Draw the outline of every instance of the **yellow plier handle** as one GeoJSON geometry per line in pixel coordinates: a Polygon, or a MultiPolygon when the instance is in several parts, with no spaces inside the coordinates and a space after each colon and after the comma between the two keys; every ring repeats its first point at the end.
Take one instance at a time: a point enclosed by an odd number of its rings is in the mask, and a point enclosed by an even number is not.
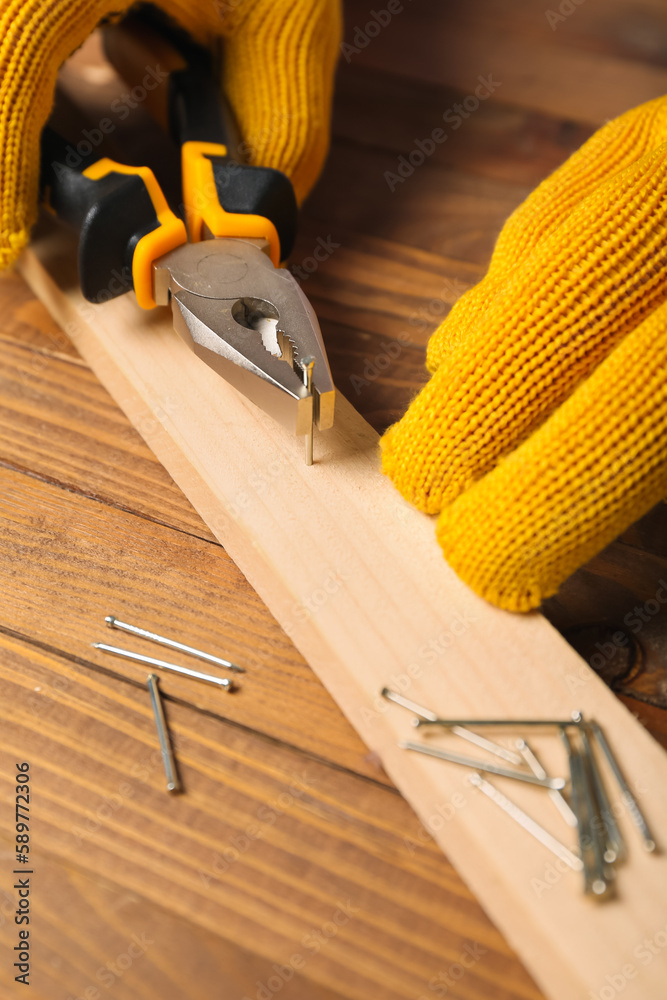
{"type": "Polygon", "coordinates": [[[153,261],[184,243],[211,238],[249,238],[267,240],[271,261],[276,267],[291,253],[296,231],[297,207],[292,185],[287,176],[278,170],[241,163],[235,155],[238,149],[230,113],[220,95],[212,69],[210,53],[194,45],[187,36],[143,12],[126,19],[118,28],[108,28],[107,54],[114,63],[114,53],[123,54],[123,73],[131,72],[126,53],[132,48],[145,72],[145,49],[155,44],[163,54],[166,44],[175,46],[174,68],[167,79],[167,121],[169,130],[181,152],[182,201],[177,214],[171,209],[151,169],[129,166],[104,158],[83,165],[69,166],[65,141],[49,128],[45,129],[42,145],[42,184],[44,199],[56,213],[79,229],[79,271],[82,290],[87,299],[101,303],[134,287],[138,303],[145,309],[156,305],[153,292],[153,261]],[[122,44],[127,32],[142,39],[142,46],[122,44]]]}

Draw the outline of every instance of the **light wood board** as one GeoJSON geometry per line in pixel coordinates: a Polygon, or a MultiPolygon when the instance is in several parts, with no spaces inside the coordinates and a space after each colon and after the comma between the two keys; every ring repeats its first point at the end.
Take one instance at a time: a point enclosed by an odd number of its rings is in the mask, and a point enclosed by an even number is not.
{"type": "MultiPolygon", "coordinates": [[[[195,359],[173,332],[168,312],[141,313],[129,296],[97,308],[83,302],[71,273],[72,249],[58,229],[41,236],[19,265],[23,274],[277,618],[487,910],[549,997],[587,1000],[624,976],[623,993],[629,1000],[663,1000],[667,952],[658,947],[667,923],[667,859],[644,854],[627,818],[623,820],[632,854],[619,873],[619,900],[599,907],[581,895],[579,876],[552,870],[547,853],[466,783],[461,769],[397,749],[397,741],[412,737],[409,713],[378,699],[379,688],[387,684],[449,716],[565,716],[578,707],[605,726],[657,834],[667,830],[667,764],[666,755],[547,622],[538,615],[511,616],[479,601],[446,566],[435,542],[433,522],[406,505],[379,470],[376,434],[342,397],[335,430],[315,439],[316,466],[305,468],[301,445],[195,359]],[[655,942],[655,956],[641,944],[655,942]]],[[[541,790],[502,787],[556,833],[567,839],[541,790]]],[[[556,772],[564,770],[563,752],[553,736],[535,740],[546,765],[556,772]]]]}

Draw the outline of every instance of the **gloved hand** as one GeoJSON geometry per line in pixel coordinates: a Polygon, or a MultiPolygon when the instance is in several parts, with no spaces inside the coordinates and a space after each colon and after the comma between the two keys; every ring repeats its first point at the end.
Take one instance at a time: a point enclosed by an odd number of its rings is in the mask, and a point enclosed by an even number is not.
{"type": "MultiPolygon", "coordinates": [[[[340,0],[160,0],[159,6],[203,45],[219,36],[225,36],[225,89],[245,140],[253,150],[253,162],[282,170],[292,181],[298,201],[303,200],[320,171],[328,146],[333,73],[340,39],[340,0]]],[[[28,241],[37,210],[40,133],[50,113],[58,69],[105,16],[128,10],[132,0],[0,0],[0,270],[11,264],[28,241]]]]}
{"type": "Polygon", "coordinates": [[[434,374],[400,421],[382,439],[383,467],[404,496],[424,511],[438,514],[437,535],[449,564],[479,595],[508,610],[529,610],[556,591],[562,581],[667,494],[667,98],[660,97],[605,125],[514,212],[501,232],[485,279],[461,298],[428,343],[427,365],[434,374]]]}

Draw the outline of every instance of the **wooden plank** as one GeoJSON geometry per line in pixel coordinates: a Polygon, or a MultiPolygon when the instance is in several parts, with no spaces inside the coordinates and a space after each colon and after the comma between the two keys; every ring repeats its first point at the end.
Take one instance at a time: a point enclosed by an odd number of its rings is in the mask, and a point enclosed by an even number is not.
{"type": "MultiPolygon", "coordinates": [[[[667,829],[667,760],[662,750],[548,624],[537,615],[513,616],[489,607],[467,590],[445,564],[435,542],[432,521],[405,505],[378,469],[376,435],[342,398],[335,430],[316,440],[317,465],[304,468],[300,447],[266,416],[240,397],[190,354],[174,334],[168,315],[141,314],[127,296],[96,310],[81,301],[61,232],[50,232],[22,259],[21,272],[70,334],[76,346],[144,436],[313,667],[426,824],[461,787],[457,769],[403,752],[395,744],[411,732],[404,712],[377,699],[378,689],[387,683],[407,689],[414,698],[452,715],[566,715],[575,706],[594,716],[609,731],[656,830],[667,829]],[[250,478],[255,469],[276,471],[270,497],[254,494],[250,478]],[[178,406],[168,413],[162,402],[178,393],[178,406]],[[573,697],[573,677],[580,681],[573,697]]],[[[581,894],[577,877],[564,877],[539,896],[534,882],[545,874],[545,853],[494,812],[491,804],[470,793],[445,827],[434,832],[436,838],[549,997],[569,998],[600,989],[620,965],[631,961],[634,946],[662,931],[667,880],[667,857],[648,857],[632,838],[630,858],[620,877],[620,899],[596,910],[581,894]]],[[[627,983],[624,994],[633,1000],[660,1000],[666,961],[664,952],[627,983]]],[[[533,789],[516,789],[515,798],[548,825],[550,805],[533,789]]],[[[548,767],[557,772],[564,766],[557,740],[544,738],[536,742],[548,767]]]]}
{"type": "MultiPolygon", "coordinates": [[[[168,715],[187,794],[167,796],[148,695],[122,677],[107,675],[0,634],[0,796],[6,810],[14,797],[13,762],[27,759],[31,765],[35,887],[34,906],[35,986],[48,997],[63,997],[77,986],[96,985],[96,970],[125,950],[132,933],[144,931],[156,939],[128,978],[115,985],[122,998],[241,996],[262,1000],[260,983],[275,974],[274,963],[288,968],[293,955],[301,955],[293,1000],[308,995],[328,1000],[410,1000],[429,991],[428,981],[455,963],[467,945],[478,959],[466,973],[462,997],[483,1000],[493,983],[499,1000],[540,1000],[542,996],[401,797],[376,782],[323,763],[247,729],[170,699],[173,683],[164,679],[168,715]],[[48,891],[62,880],[52,862],[66,866],[77,893],[66,887],[64,900],[48,891]],[[238,953],[225,972],[236,981],[207,990],[226,957],[238,953]],[[115,885],[116,893],[96,890],[89,880],[115,885]],[[53,966],[47,961],[52,952],[61,960],[53,966]],[[192,944],[185,968],[179,964],[192,944]]],[[[7,983],[11,965],[0,964],[0,983],[7,983]]]]}
{"type": "MultiPolygon", "coordinates": [[[[60,505],[64,517],[91,526],[85,533],[112,539],[99,546],[99,560],[120,568],[129,552],[124,540],[137,529],[124,517],[119,531],[110,512],[105,529],[68,495],[74,492],[212,541],[213,536],[90,371],[63,355],[26,349],[22,341],[7,340],[0,355],[0,452],[3,464],[68,489],[60,505]]],[[[250,637],[251,658],[258,648],[266,651],[266,631],[275,633],[269,643],[271,667],[289,695],[308,698],[316,725],[310,730],[285,726],[291,701],[282,712],[275,704],[277,685],[261,696],[262,713],[238,719],[316,751],[325,717],[336,733],[334,745],[343,737],[343,758],[349,766],[358,767],[363,755],[338,730],[340,717],[323,691],[313,692],[309,670],[273,624],[259,626],[261,616],[244,579],[227,563],[235,599],[225,620],[215,617],[215,629],[205,630],[209,617],[197,610],[190,641],[213,648],[236,642],[238,634],[250,637]],[[306,690],[301,688],[303,672],[309,680],[306,690]]],[[[646,557],[627,544],[616,543],[564,585],[557,597],[545,603],[545,615],[573,642],[572,628],[585,622],[608,622],[611,635],[635,606],[651,599],[667,575],[667,563],[646,557]]],[[[48,572],[77,559],[78,531],[60,534],[63,545],[56,562],[43,560],[38,567],[27,561],[20,562],[18,576],[28,580],[26,591],[18,587],[14,560],[6,557],[0,576],[6,595],[1,622],[52,645],[58,645],[59,630],[47,628],[56,609],[77,627],[76,655],[88,656],[92,620],[103,612],[100,603],[79,605],[69,579],[48,572]],[[48,614],[35,613],[34,604],[41,599],[48,614]],[[30,602],[19,601],[28,592],[33,594],[30,602]],[[69,608],[79,608],[74,622],[69,608]]],[[[389,355],[385,339],[370,333],[364,350],[356,341],[352,330],[328,324],[337,352],[347,353],[351,394],[379,424],[401,396],[414,390],[415,374],[409,363],[410,353],[421,355],[421,349],[402,340],[417,328],[405,326],[389,355]],[[376,359],[392,362],[382,366],[382,393],[375,387],[374,338],[377,345],[376,359]],[[372,390],[377,401],[387,400],[387,410],[370,410],[368,395],[372,390]]],[[[661,653],[666,609],[662,607],[639,637],[643,667],[621,690],[664,706],[666,669],[661,653]]],[[[192,566],[188,591],[197,596],[201,590],[199,561],[208,550],[194,541],[191,557],[187,546],[161,542],[164,532],[141,524],[137,530],[155,540],[154,582],[171,573],[163,564],[178,561],[182,578],[192,566]]],[[[627,535],[656,549],[662,536],[656,533],[667,512],[662,504],[627,535]]],[[[123,613],[151,621],[153,628],[167,630],[171,622],[149,603],[134,596],[132,608],[123,613]]],[[[26,506],[38,520],[45,492],[23,483],[26,506]]],[[[342,282],[334,278],[313,287],[332,297],[342,282]]],[[[227,557],[209,553],[215,567],[227,557]]],[[[667,718],[662,730],[662,742],[667,742],[667,718]]],[[[35,528],[27,524],[25,543],[35,528]]]]}

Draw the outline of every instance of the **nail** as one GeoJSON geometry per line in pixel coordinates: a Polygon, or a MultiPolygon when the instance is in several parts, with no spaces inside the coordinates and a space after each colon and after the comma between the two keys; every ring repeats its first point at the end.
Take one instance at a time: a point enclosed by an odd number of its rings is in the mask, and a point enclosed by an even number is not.
{"type": "Polygon", "coordinates": [[[535,775],[524,772],[510,770],[489,762],[483,762],[478,759],[451,753],[442,749],[411,742],[399,743],[401,748],[418,752],[477,770],[522,781],[540,787],[558,789],[565,787],[565,780],[558,778],[539,779],[535,775]]]}
{"type": "Polygon", "coordinates": [[[544,846],[574,870],[579,871],[583,870],[583,861],[559,841],[490,783],[483,778],[477,772],[470,776],[470,783],[477,787],[490,799],[544,846]]]}
{"type": "Polygon", "coordinates": [[[237,672],[245,672],[244,668],[228,660],[187,645],[133,625],[118,620],[115,616],[110,615],[105,617],[105,621],[110,627],[122,630],[198,658],[237,672]]]}
{"type": "MultiPolygon", "coordinates": [[[[313,396],[312,382],[313,380],[313,372],[315,361],[315,357],[309,356],[300,361],[300,365],[302,370],[303,380],[309,396],[313,396]]],[[[309,429],[305,437],[305,462],[306,466],[312,466],[313,462],[313,442],[314,420],[314,414],[311,410],[311,417],[309,429]]],[[[313,408],[315,402],[313,398],[313,408]]]]}
{"type": "Polygon", "coordinates": [[[400,694],[385,687],[381,690],[381,696],[407,709],[423,719],[433,722],[437,722],[437,715],[431,710],[421,706],[400,694]]]}
{"type": "MultiPolygon", "coordinates": [[[[535,776],[544,779],[548,777],[547,773],[533,751],[524,739],[517,739],[516,745],[522,758],[535,776]]],[[[551,788],[548,793],[551,799],[565,821],[570,827],[575,828],[577,825],[577,818],[561,792],[551,788]]]]}
{"type": "Polygon", "coordinates": [[[588,727],[583,725],[580,730],[580,735],[589,773],[592,790],[597,801],[599,811],[604,827],[604,860],[610,864],[626,856],[626,845],[615,818],[604,783],[603,779],[597,764],[593,747],[588,734],[588,727]]]}
{"type": "Polygon", "coordinates": [[[589,763],[583,750],[575,750],[576,767],[578,771],[577,778],[585,806],[588,819],[587,830],[589,836],[593,858],[591,890],[597,896],[607,895],[611,887],[610,883],[613,876],[605,861],[604,855],[606,847],[606,840],[604,826],[599,813],[593,790],[589,763]]]}
{"type": "Polygon", "coordinates": [[[161,697],[158,684],[159,680],[156,674],[149,674],[147,678],[147,685],[150,693],[164,768],[167,781],[167,790],[171,792],[179,791],[181,787],[176,768],[173,751],[169,735],[161,697]]]}
{"type": "Polygon", "coordinates": [[[227,691],[233,690],[232,681],[227,678],[221,678],[184,667],[161,660],[102,643],[92,643],[93,647],[105,652],[136,662],[166,670],[194,679],[215,685],[227,691]]]}
{"type": "Polygon", "coordinates": [[[579,724],[571,719],[567,720],[539,719],[505,719],[501,720],[487,719],[462,719],[450,720],[438,718],[418,719],[412,724],[418,727],[434,725],[446,726],[450,727],[455,725],[476,728],[482,726],[505,727],[517,728],[526,726],[535,727],[556,727],[560,729],[564,727],[571,727],[579,724]]]}
{"type": "Polygon", "coordinates": [[[639,830],[643,839],[644,847],[647,852],[657,852],[657,845],[649,826],[632,792],[599,724],[593,721],[589,724],[605,756],[621,790],[623,799],[633,821],[639,830]]]}
{"type": "Polygon", "coordinates": [[[599,899],[608,897],[609,887],[604,870],[600,871],[595,855],[591,861],[592,848],[594,841],[594,835],[590,825],[590,817],[585,789],[585,779],[581,757],[572,744],[566,730],[562,727],[560,734],[567,752],[570,771],[572,806],[577,819],[577,828],[581,858],[583,863],[584,879],[584,891],[599,899]]]}
{"type": "MultiPolygon", "coordinates": [[[[463,727],[455,725],[449,728],[453,734],[505,761],[518,766],[522,763],[519,755],[486,738],[463,727]]],[[[437,715],[431,711],[402,696],[385,687],[381,692],[382,696],[411,711],[416,715],[433,722],[437,722],[437,715]]]]}

